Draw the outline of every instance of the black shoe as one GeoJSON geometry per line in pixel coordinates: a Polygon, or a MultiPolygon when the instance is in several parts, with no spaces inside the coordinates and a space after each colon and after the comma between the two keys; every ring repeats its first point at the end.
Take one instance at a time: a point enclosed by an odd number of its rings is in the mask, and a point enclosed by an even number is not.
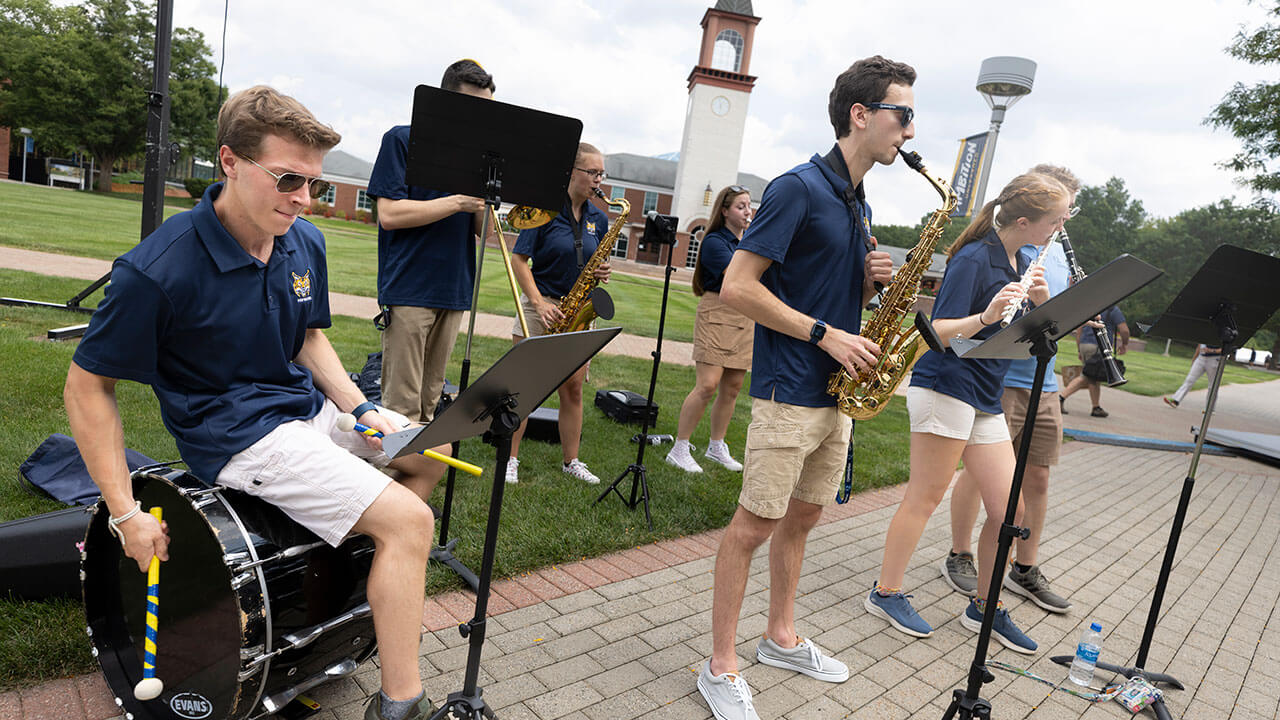
{"type": "Polygon", "coordinates": [[[1108,417],[1109,413],[1099,406],[1095,406],[1091,412],[1091,416],[1095,417],[1102,418],[1108,417]]]}
{"type": "Polygon", "coordinates": [[[428,503],[428,506],[433,515],[433,519],[439,520],[442,515],[441,509],[432,504],[428,503]]]}
{"type": "Polygon", "coordinates": [[[1065,398],[1059,396],[1061,414],[1065,415],[1069,414],[1065,407],[1065,398]]]}

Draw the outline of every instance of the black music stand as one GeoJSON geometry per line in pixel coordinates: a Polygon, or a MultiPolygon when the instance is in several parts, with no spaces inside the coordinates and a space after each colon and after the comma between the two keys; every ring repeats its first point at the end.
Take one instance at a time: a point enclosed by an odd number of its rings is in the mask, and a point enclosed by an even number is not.
{"type": "Polygon", "coordinates": [[[994,679],[985,665],[1006,562],[1014,536],[1028,538],[1029,530],[1013,525],[1043,384],[1049,362],[1057,354],[1057,340],[1096,315],[1156,279],[1163,272],[1142,261],[1125,254],[1018,319],[985,341],[957,338],[951,340],[951,346],[960,358],[1022,359],[1031,356],[1036,357],[1036,368],[1004,519],[1000,529],[997,551],[973,663],[970,668],[966,689],[953,691],[953,700],[942,718],[949,720],[957,715],[966,720],[976,717],[990,719],[991,703],[980,696],[981,685],[994,679]]]}
{"type": "MultiPolygon", "coordinates": [[[[1149,334],[1209,345],[1222,345],[1224,358],[1229,358],[1280,308],[1280,296],[1274,292],[1276,278],[1280,276],[1280,258],[1223,244],[1215,250],[1151,328],[1149,334]]],[[[1196,470],[1219,391],[1225,363],[1224,359],[1211,379],[1206,406],[1198,432],[1188,474],[1184,481],[1146,623],[1134,666],[1128,667],[1099,662],[1096,667],[1132,678],[1139,676],[1152,683],[1164,683],[1181,690],[1184,685],[1170,674],[1146,672],[1146,663],[1194,486],[1196,470]]],[[[1171,718],[1162,698],[1151,704],[1157,718],[1171,718]]],[[[1053,656],[1053,662],[1069,666],[1073,656],[1053,656]]]]}
{"type": "Polygon", "coordinates": [[[514,346],[443,411],[430,425],[389,435],[384,438],[383,447],[388,456],[397,457],[483,434],[485,441],[496,447],[496,458],[474,618],[458,627],[462,636],[469,639],[469,650],[463,689],[451,694],[431,719],[496,717],[483,699],[478,682],[488,603],[505,482],[505,472],[510,456],[511,436],[526,416],[620,332],[620,327],[530,338],[514,346]]]}
{"type": "MultiPolygon", "coordinates": [[[[559,209],[563,202],[583,126],[579,120],[419,84],[415,92],[405,177],[407,184],[484,198],[488,208],[496,211],[504,200],[534,207],[559,209]]],[[[445,497],[440,520],[440,542],[430,553],[431,559],[450,567],[474,590],[478,590],[478,578],[452,554],[457,541],[448,539],[456,470],[450,466],[446,476],[445,497]]],[[[460,376],[460,392],[468,388],[472,344],[490,213],[487,209],[483,217],[464,356],[460,376]]],[[[460,446],[453,444],[453,452],[456,457],[460,446]]]]}
{"type": "Polygon", "coordinates": [[[671,264],[676,242],[676,229],[678,222],[677,217],[650,212],[647,217],[641,244],[655,243],[668,246],[663,292],[656,346],[652,354],[653,358],[651,376],[641,433],[635,438],[639,443],[635,462],[627,467],[597,498],[592,505],[598,504],[611,492],[615,493],[629,509],[634,510],[642,499],[649,531],[653,530],[649,500],[650,495],[647,480],[647,472],[643,462],[645,450],[649,443],[648,431],[652,414],[653,400],[660,360],[671,274],[676,270],[671,264]],[[617,486],[629,475],[633,475],[630,500],[625,499],[617,486]]]}

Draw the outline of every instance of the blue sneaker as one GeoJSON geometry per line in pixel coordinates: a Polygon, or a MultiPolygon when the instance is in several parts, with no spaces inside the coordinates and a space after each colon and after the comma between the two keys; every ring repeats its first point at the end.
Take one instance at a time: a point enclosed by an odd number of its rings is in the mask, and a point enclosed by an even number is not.
{"type": "Polygon", "coordinates": [[[914,609],[908,599],[912,596],[897,592],[884,597],[874,587],[863,603],[869,613],[886,620],[896,629],[911,636],[924,638],[932,635],[934,630],[914,609]]]}
{"type": "MultiPolygon", "coordinates": [[[[1027,654],[1033,654],[1039,646],[1019,629],[1010,618],[1008,611],[1004,609],[1001,602],[997,609],[992,630],[993,636],[1004,646],[1016,652],[1027,654]]],[[[961,624],[966,628],[976,633],[981,631],[982,617],[982,612],[978,610],[976,602],[972,599],[961,618],[961,624]]]]}

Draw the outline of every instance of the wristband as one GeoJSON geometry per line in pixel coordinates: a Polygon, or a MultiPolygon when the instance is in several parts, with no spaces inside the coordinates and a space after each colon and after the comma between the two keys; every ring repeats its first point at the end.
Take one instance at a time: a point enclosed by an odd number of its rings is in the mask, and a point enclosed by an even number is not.
{"type": "Polygon", "coordinates": [[[125,543],[123,535],[119,529],[119,525],[122,524],[137,514],[141,511],[141,505],[140,500],[135,500],[135,504],[133,508],[118,518],[109,515],[108,520],[108,528],[112,535],[121,541],[122,547],[125,543]]]}
{"type": "Polygon", "coordinates": [[[365,413],[372,410],[376,412],[376,405],[372,402],[366,400],[366,401],[356,406],[352,411],[353,416],[358,419],[365,413]]]}

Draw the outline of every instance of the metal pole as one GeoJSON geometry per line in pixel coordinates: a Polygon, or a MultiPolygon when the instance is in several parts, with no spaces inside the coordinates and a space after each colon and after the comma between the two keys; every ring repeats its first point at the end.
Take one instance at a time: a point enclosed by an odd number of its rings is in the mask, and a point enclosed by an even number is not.
{"type": "Polygon", "coordinates": [[[148,113],[141,238],[146,238],[163,223],[165,176],[168,169],[169,144],[168,137],[170,108],[169,83],[173,8],[173,0],[159,0],[157,7],[156,34],[153,66],[153,89],[148,95],[148,113]]]}
{"type": "Polygon", "coordinates": [[[980,211],[983,206],[990,172],[993,161],[999,130],[1002,124],[1006,110],[1005,106],[997,106],[993,109],[980,178],[973,207],[975,213],[980,211]]]}
{"type": "Polygon", "coordinates": [[[22,183],[26,184],[27,170],[27,154],[28,142],[29,136],[25,135],[23,137],[23,151],[22,174],[22,183]]]}

